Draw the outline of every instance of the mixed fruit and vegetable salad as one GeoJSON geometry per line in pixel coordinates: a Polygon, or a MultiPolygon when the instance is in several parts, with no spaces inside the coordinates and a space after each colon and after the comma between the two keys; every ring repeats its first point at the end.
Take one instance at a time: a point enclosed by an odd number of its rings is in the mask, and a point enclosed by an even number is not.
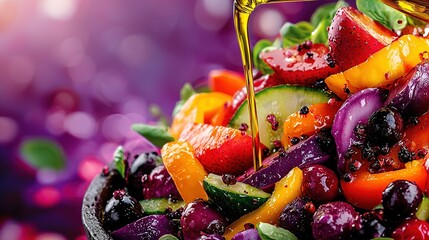
{"type": "Polygon", "coordinates": [[[291,239],[429,239],[429,176],[429,41],[427,24],[395,11],[374,0],[357,0],[357,10],[342,1],[322,6],[313,14],[310,22],[286,23],[274,41],[262,40],[255,45],[254,52],[256,98],[263,156],[263,167],[257,171],[253,170],[252,139],[249,133],[249,115],[246,97],[245,82],[241,74],[225,70],[212,71],[209,75],[207,88],[197,91],[187,84],[182,90],[182,99],[174,109],[172,124],[157,125],[135,124],[133,128],[153,143],[160,150],[132,153],[120,146],[115,153],[112,166],[103,170],[104,175],[115,173],[122,175],[124,182],[123,188],[115,190],[112,197],[106,204],[102,219],[103,225],[114,239],[291,239]]]}

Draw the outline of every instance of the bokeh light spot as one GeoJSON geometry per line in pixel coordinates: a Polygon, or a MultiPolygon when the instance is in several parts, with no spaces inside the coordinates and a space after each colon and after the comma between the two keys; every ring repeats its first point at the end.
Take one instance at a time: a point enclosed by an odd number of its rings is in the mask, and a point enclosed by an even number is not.
{"type": "Polygon", "coordinates": [[[100,154],[105,162],[106,163],[110,163],[113,159],[113,154],[118,146],[118,144],[117,143],[109,142],[105,142],[107,143],[102,144],[100,148],[100,154]]]}
{"type": "Polygon", "coordinates": [[[38,206],[46,208],[52,207],[56,205],[60,202],[61,198],[61,196],[59,192],[56,188],[49,186],[45,187],[43,187],[36,191],[34,195],[33,196],[34,201],[38,206]]]}
{"type": "Polygon", "coordinates": [[[221,29],[227,22],[231,16],[232,8],[232,3],[228,0],[204,0],[202,1],[197,1],[195,7],[194,12],[195,18],[198,24],[203,28],[210,31],[217,31],[221,29]]]}
{"type": "Polygon", "coordinates": [[[14,83],[16,88],[18,89],[22,89],[26,87],[31,81],[33,78],[35,74],[35,68],[33,63],[29,58],[21,56],[19,56],[11,58],[9,65],[9,74],[11,79],[10,80],[14,83]]]}
{"type": "Polygon", "coordinates": [[[279,30],[284,23],[285,20],[283,16],[279,11],[271,9],[266,9],[259,15],[258,22],[257,27],[258,25],[258,29],[257,29],[261,36],[265,38],[274,38],[279,32],[279,30]]]}
{"type": "Polygon", "coordinates": [[[57,233],[42,233],[38,235],[35,239],[36,240],[65,240],[67,239],[63,236],[57,233]]]}
{"type": "Polygon", "coordinates": [[[113,114],[109,116],[103,121],[101,128],[102,133],[105,138],[111,141],[115,141],[118,142],[124,139],[132,130],[131,131],[131,126],[132,122],[124,115],[120,114],[113,114]]]}
{"type": "Polygon", "coordinates": [[[91,79],[94,75],[96,71],[96,65],[93,59],[86,55],[77,55],[71,58],[70,58],[67,64],[70,78],[77,82],[85,82],[91,79]]]}
{"type": "Polygon", "coordinates": [[[41,12],[47,16],[57,20],[67,20],[74,16],[77,6],[77,1],[75,0],[42,0],[40,3],[40,8],[41,12]]]}
{"type": "Polygon", "coordinates": [[[18,125],[13,119],[6,117],[4,117],[0,116],[0,143],[7,143],[15,139],[17,135],[18,131],[18,125]]]}
{"type": "Polygon", "coordinates": [[[141,65],[145,60],[149,46],[148,45],[150,41],[147,37],[142,36],[138,35],[129,35],[124,38],[121,42],[117,53],[122,62],[127,65],[132,67],[141,65]]]}
{"type": "Polygon", "coordinates": [[[77,138],[85,139],[89,138],[93,136],[97,130],[97,125],[93,117],[89,114],[85,112],[74,112],[67,116],[64,122],[64,126],[65,130],[69,132],[69,133],[77,138]]]}
{"type": "Polygon", "coordinates": [[[81,178],[86,181],[91,181],[96,175],[100,173],[100,169],[102,169],[104,165],[97,160],[93,158],[87,158],[80,162],[78,169],[78,173],[81,178]]]}

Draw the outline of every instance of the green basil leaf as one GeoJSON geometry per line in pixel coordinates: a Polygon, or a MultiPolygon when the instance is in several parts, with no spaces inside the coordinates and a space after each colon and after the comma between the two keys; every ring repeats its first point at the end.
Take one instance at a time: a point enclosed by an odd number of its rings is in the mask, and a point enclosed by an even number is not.
{"type": "Polygon", "coordinates": [[[252,52],[253,63],[255,67],[256,68],[264,74],[269,74],[273,73],[273,71],[260,57],[260,53],[264,51],[264,49],[265,49],[272,46],[272,43],[269,41],[265,39],[258,41],[255,45],[252,52]]]}
{"type": "Polygon", "coordinates": [[[178,238],[173,235],[169,234],[166,234],[162,236],[158,239],[161,240],[179,240],[178,238]]]}
{"type": "Polygon", "coordinates": [[[168,128],[164,126],[157,126],[145,124],[132,124],[132,129],[144,137],[153,144],[158,147],[162,147],[165,143],[171,142],[175,140],[173,136],[169,133],[168,128]]]}
{"type": "Polygon", "coordinates": [[[317,43],[328,44],[328,33],[326,29],[328,28],[331,21],[330,21],[327,19],[323,19],[317,26],[311,34],[311,38],[310,38],[313,43],[317,43]]]}
{"type": "Polygon", "coordinates": [[[310,40],[311,33],[314,29],[313,25],[312,24],[308,22],[303,21],[295,24],[288,22],[285,23],[280,30],[280,35],[282,36],[283,42],[283,47],[290,47],[295,45],[300,44],[306,40],[310,40]]]}
{"type": "Polygon", "coordinates": [[[372,240],[395,240],[393,238],[387,237],[377,237],[375,238],[370,239],[372,240]]]}
{"type": "Polygon", "coordinates": [[[257,227],[258,233],[262,240],[274,240],[278,239],[287,240],[298,240],[298,239],[294,234],[287,230],[267,223],[266,223],[261,222],[257,224],[257,227]]]}
{"type": "Polygon", "coordinates": [[[185,83],[183,87],[181,88],[180,93],[181,100],[185,101],[189,99],[190,97],[196,93],[191,84],[189,83],[185,83]]]}
{"type": "Polygon", "coordinates": [[[374,20],[382,24],[388,28],[394,30],[400,30],[406,27],[407,23],[407,16],[404,14],[386,5],[379,0],[356,0],[356,5],[359,10],[370,17],[374,20]]]}
{"type": "Polygon", "coordinates": [[[173,110],[172,114],[173,118],[180,110],[183,106],[186,101],[193,95],[196,93],[196,92],[190,83],[185,83],[183,87],[181,88],[180,93],[180,100],[176,102],[176,104],[173,110]]]}
{"type": "Polygon", "coordinates": [[[113,155],[113,156],[115,167],[122,177],[125,178],[125,163],[124,150],[122,146],[118,146],[113,155]]]}
{"type": "Polygon", "coordinates": [[[328,19],[330,24],[337,10],[342,7],[348,6],[350,5],[346,2],[342,0],[341,0],[336,3],[331,3],[325,4],[317,8],[316,10],[311,17],[310,23],[314,26],[318,26],[323,19],[328,19]]]}
{"type": "Polygon", "coordinates": [[[60,170],[64,169],[66,161],[64,152],[61,146],[56,142],[52,140],[45,138],[32,138],[24,141],[20,146],[20,154],[25,162],[34,167],[38,169],[43,169],[60,170]]]}

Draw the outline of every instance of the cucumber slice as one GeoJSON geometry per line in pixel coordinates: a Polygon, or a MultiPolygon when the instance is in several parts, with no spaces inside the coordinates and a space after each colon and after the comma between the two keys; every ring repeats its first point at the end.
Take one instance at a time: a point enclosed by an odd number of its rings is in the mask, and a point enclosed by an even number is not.
{"type": "MultiPolygon", "coordinates": [[[[328,93],[323,90],[300,86],[290,85],[280,85],[264,89],[257,93],[255,95],[257,109],[260,139],[261,143],[272,150],[275,147],[274,142],[281,139],[283,131],[283,124],[286,118],[293,113],[299,111],[302,107],[318,103],[327,102],[330,97],[328,93]],[[277,130],[272,130],[272,124],[266,120],[268,114],[274,114],[276,120],[279,124],[277,130]]],[[[250,126],[248,105],[247,99],[238,109],[227,126],[237,129],[244,123],[250,126]]],[[[250,127],[249,127],[247,131],[250,135],[250,127]]]]}
{"type": "Polygon", "coordinates": [[[224,183],[221,176],[211,173],[205,178],[203,182],[203,186],[208,196],[210,201],[215,205],[224,213],[228,216],[236,218],[254,210],[267,201],[270,196],[270,194],[242,182],[238,182],[232,185],[228,185],[224,183]]]}
{"type": "Polygon", "coordinates": [[[171,208],[174,211],[180,208],[181,207],[185,207],[186,203],[183,201],[179,201],[173,202],[169,200],[166,198],[152,198],[154,199],[149,199],[141,200],[140,203],[145,213],[145,214],[149,215],[156,214],[165,214],[167,209],[167,208],[171,208]]]}

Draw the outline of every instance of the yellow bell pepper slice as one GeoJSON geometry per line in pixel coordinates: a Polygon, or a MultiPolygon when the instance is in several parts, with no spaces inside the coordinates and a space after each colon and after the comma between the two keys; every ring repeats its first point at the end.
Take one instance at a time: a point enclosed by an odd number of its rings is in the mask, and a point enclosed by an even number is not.
{"type": "Polygon", "coordinates": [[[175,139],[179,139],[178,138],[186,125],[194,123],[210,123],[212,119],[224,106],[226,102],[233,98],[229,95],[224,93],[216,92],[211,92],[207,93],[199,93],[195,94],[188,99],[182,107],[180,111],[176,114],[171,125],[170,132],[175,139]]]}
{"type": "Polygon", "coordinates": [[[390,44],[372,55],[364,62],[354,67],[349,69],[344,72],[332,75],[325,79],[325,82],[330,89],[341,98],[346,98],[347,96],[344,92],[344,88],[346,87],[353,93],[366,88],[379,87],[387,87],[392,84],[396,80],[404,75],[422,61],[422,54],[429,51],[429,39],[411,35],[405,35],[390,44]]]}
{"type": "Polygon", "coordinates": [[[194,157],[192,146],[186,142],[171,142],[166,144],[165,144],[161,150],[162,159],[167,170],[170,174],[181,196],[186,203],[189,203],[198,198],[206,200],[209,199],[203,187],[203,180],[208,175],[199,161],[194,157]]]}
{"type": "Polygon", "coordinates": [[[299,168],[295,167],[286,176],[276,183],[275,188],[270,198],[262,205],[257,209],[243,216],[237,220],[227,227],[224,236],[228,240],[230,239],[238,233],[244,230],[244,225],[247,223],[251,223],[255,225],[260,222],[263,222],[273,224],[277,224],[279,218],[285,206],[290,202],[296,198],[301,195],[301,187],[303,180],[303,173],[299,168]]]}

